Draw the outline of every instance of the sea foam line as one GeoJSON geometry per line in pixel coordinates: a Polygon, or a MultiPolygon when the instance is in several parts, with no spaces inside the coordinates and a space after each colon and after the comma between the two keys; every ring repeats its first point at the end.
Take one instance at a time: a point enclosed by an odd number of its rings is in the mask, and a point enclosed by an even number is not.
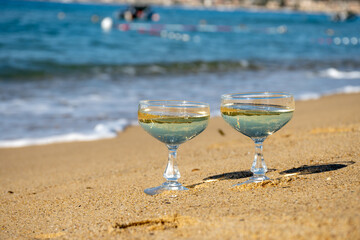
{"type": "MultiPolygon", "coordinates": [[[[131,121],[124,119],[120,119],[112,122],[103,123],[96,125],[92,132],[88,133],[71,133],[53,136],[38,138],[29,138],[10,140],[0,140],[0,148],[13,148],[29,146],[38,145],[43,145],[55,143],[60,143],[82,141],[92,141],[96,140],[114,138],[117,136],[118,132],[122,132],[125,128],[129,126],[138,125],[136,120],[131,121]]],[[[360,86],[346,86],[322,94],[310,92],[301,94],[295,97],[296,100],[302,101],[319,99],[323,96],[327,96],[337,94],[345,94],[360,93],[360,86]]],[[[211,110],[211,117],[221,116],[219,111],[211,110]]]]}
{"type": "Polygon", "coordinates": [[[132,122],[125,119],[121,119],[112,122],[97,124],[92,132],[86,133],[75,133],[77,132],[71,133],[63,134],[52,136],[36,138],[28,138],[9,140],[0,140],[0,148],[13,148],[29,146],[36,145],[43,145],[55,143],[60,143],[82,141],[91,141],[103,139],[115,138],[117,135],[117,133],[122,131],[128,126],[132,125],[136,125],[136,122],[132,121],[132,122]]]}
{"type": "Polygon", "coordinates": [[[296,100],[302,101],[311,100],[315,100],[320,98],[324,96],[328,96],[338,94],[347,94],[360,93],[360,86],[343,86],[345,87],[338,88],[334,90],[329,91],[322,94],[311,92],[300,94],[300,95],[295,97],[296,100]]]}
{"type": "Polygon", "coordinates": [[[335,79],[360,79],[360,71],[341,71],[334,68],[330,68],[320,72],[320,76],[325,77],[329,77],[335,79]]]}

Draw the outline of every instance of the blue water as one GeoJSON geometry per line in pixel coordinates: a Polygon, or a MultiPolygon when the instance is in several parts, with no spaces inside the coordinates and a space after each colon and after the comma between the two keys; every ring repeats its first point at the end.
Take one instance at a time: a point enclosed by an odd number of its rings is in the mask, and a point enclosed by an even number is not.
{"type": "Polygon", "coordinates": [[[292,92],[297,99],[314,98],[338,92],[358,92],[360,88],[360,20],[340,23],[332,22],[330,15],[293,12],[252,11],[241,9],[195,9],[153,6],[153,10],[161,15],[159,23],[163,27],[157,32],[121,31],[116,28],[125,23],[116,19],[116,12],[126,7],[122,5],[110,5],[0,0],[0,146],[15,146],[59,141],[88,140],[113,136],[127,125],[136,122],[137,102],[142,99],[183,99],[209,102],[214,116],[219,114],[220,94],[234,92],[271,90],[292,92]],[[176,31],[166,27],[174,24],[209,27],[225,26],[230,32],[216,31],[212,32],[183,30],[176,31]],[[106,17],[111,17],[114,22],[113,29],[106,31],[100,27],[100,21],[106,17]],[[95,14],[100,20],[96,22],[90,21],[95,14]],[[206,25],[199,24],[206,21],[206,25]]]}

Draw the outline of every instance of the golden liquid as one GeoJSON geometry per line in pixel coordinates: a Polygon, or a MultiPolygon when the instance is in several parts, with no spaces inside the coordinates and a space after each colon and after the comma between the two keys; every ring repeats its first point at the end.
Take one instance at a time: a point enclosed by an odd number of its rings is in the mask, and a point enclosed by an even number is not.
{"type": "Polygon", "coordinates": [[[233,104],[233,105],[221,107],[221,113],[224,120],[231,126],[238,131],[251,138],[264,138],[268,136],[282,128],[287,122],[289,122],[293,115],[293,110],[287,109],[282,107],[269,105],[253,105],[249,104],[245,105],[241,104],[233,104]]]}
{"type": "Polygon", "coordinates": [[[161,141],[169,145],[177,145],[187,141],[193,138],[202,132],[206,127],[208,125],[209,115],[202,115],[190,114],[189,116],[165,115],[160,115],[142,112],[143,111],[138,111],[138,119],[141,126],[151,135],[161,141]]]}

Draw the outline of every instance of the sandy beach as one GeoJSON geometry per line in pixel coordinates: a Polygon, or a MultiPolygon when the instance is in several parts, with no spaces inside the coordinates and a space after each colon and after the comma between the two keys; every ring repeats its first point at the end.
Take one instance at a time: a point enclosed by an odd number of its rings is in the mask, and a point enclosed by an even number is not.
{"type": "Polygon", "coordinates": [[[216,239],[360,239],[360,164],[360,94],[326,96],[318,100],[297,102],[294,116],[291,122],[264,142],[264,157],[270,170],[267,174],[273,181],[245,187],[230,188],[233,184],[244,181],[250,176],[249,170],[253,157],[253,142],[230,127],[219,117],[212,118],[207,129],[197,137],[181,146],[178,153],[181,175],[180,181],[191,190],[178,193],[165,193],[151,197],[143,193],[144,188],[157,186],[163,182],[162,174],[167,161],[167,148],[137,126],[128,128],[114,139],[89,142],[77,142],[7,149],[0,149],[0,239],[216,239]]]}

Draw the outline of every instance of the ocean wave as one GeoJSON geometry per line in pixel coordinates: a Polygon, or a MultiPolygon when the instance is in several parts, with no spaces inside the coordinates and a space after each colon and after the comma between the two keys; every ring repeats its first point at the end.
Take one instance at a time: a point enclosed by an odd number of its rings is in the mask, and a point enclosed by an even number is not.
{"type": "Polygon", "coordinates": [[[128,77],[182,75],[205,73],[218,73],[244,71],[277,71],[281,70],[292,71],[303,70],[310,71],[323,77],[339,79],[360,79],[360,71],[340,71],[339,68],[352,69],[360,69],[360,61],[356,60],[335,60],[331,61],[299,60],[292,60],[284,61],[255,59],[249,60],[244,59],[234,61],[226,60],[209,61],[171,62],[166,63],[162,62],[135,64],[99,64],[93,63],[85,64],[70,64],[58,63],[49,61],[19,62],[15,65],[6,61],[0,64],[0,80],[20,80],[24,81],[31,80],[52,79],[59,78],[64,79],[76,77],[78,79],[87,79],[95,77],[100,78],[105,76],[115,79],[124,76],[128,77]]]}
{"type": "Polygon", "coordinates": [[[341,94],[341,93],[345,94],[360,93],[360,86],[344,86],[346,87],[342,87],[330,92],[328,95],[337,94],[341,94]]]}
{"type": "Polygon", "coordinates": [[[55,143],[73,142],[80,141],[91,141],[103,139],[113,138],[117,136],[117,133],[123,131],[126,127],[131,125],[135,125],[136,123],[135,121],[131,121],[124,119],[120,119],[116,121],[98,124],[94,127],[93,131],[88,133],[76,133],[76,132],[52,136],[36,138],[27,138],[11,140],[0,140],[0,148],[12,148],[29,146],[36,145],[43,145],[55,143]]]}
{"type": "Polygon", "coordinates": [[[240,60],[238,61],[203,61],[181,62],[164,63],[124,64],[65,64],[50,62],[32,62],[30,67],[24,67],[25,64],[14,66],[10,64],[3,64],[0,68],[0,79],[19,79],[23,80],[34,79],[48,79],[54,77],[59,77],[76,76],[86,78],[90,76],[98,76],[103,74],[117,76],[135,76],[168,75],[205,73],[220,72],[226,72],[240,70],[257,70],[262,68],[261,64],[252,62],[245,60],[240,60]]]}
{"type": "Polygon", "coordinates": [[[360,71],[341,71],[337,69],[333,68],[330,68],[320,72],[320,76],[325,77],[327,77],[335,79],[360,79],[360,71]]]}
{"type": "Polygon", "coordinates": [[[300,94],[297,96],[295,96],[295,99],[301,101],[314,100],[318,99],[324,96],[327,96],[337,94],[347,94],[360,93],[360,86],[354,86],[348,85],[350,86],[346,86],[329,91],[326,92],[322,94],[313,92],[308,92],[300,94]]]}
{"type": "Polygon", "coordinates": [[[298,96],[296,99],[301,101],[314,100],[319,99],[321,96],[322,95],[318,93],[308,92],[306,93],[304,93],[298,96]]]}

